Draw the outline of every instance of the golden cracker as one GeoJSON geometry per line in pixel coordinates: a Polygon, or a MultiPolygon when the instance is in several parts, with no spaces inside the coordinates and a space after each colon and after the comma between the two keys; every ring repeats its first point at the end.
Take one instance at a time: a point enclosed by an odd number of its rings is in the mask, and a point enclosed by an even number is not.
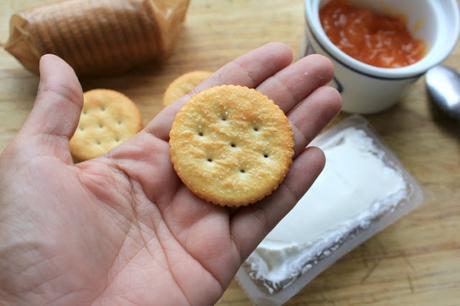
{"type": "Polygon", "coordinates": [[[291,164],[294,151],[294,143],[293,134],[287,118],[281,109],[271,100],[256,90],[234,85],[223,85],[206,90],[196,95],[184,105],[177,115],[170,132],[170,154],[174,169],[183,182],[194,194],[212,203],[228,206],[240,206],[256,202],[272,193],[283,180],[291,164]]]}
{"type": "Polygon", "coordinates": [[[189,93],[198,85],[212,75],[212,72],[204,71],[193,71],[184,74],[174,80],[168,87],[165,92],[163,99],[163,105],[167,106],[171,104],[183,96],[189,93]]]}
{"type": "Polygon", "coordinates": [[[70,151],[75,159],[81,161],[91,159],[102,155],[108,152],[134,135],[142,128],[142,121],[140,113],[136,105],[126,96],[116,91],[104,89],[96,89],[84,93],[84,102],[78,126],[73,136],[70,141],[70,151]]]}

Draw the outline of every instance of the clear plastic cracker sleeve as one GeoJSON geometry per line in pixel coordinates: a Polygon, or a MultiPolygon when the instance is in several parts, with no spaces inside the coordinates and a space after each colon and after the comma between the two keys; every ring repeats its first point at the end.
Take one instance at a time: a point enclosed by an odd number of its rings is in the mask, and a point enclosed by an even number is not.
{"type": "Polygon", "coordinates": [[[163,60],[171,54],[174,42],[178,35],[185,17],[190,0],[68,0],[20,12],[13,15],[10,20],[10,37],[4,48],[19,60],[29,70],[37,74],[40,56],[49,53],[55,54],[61,57],[71,65],[79,76],[100,75],[105,75],[116,72],[122,72],[139,65],[153,60],[163,60]]]}

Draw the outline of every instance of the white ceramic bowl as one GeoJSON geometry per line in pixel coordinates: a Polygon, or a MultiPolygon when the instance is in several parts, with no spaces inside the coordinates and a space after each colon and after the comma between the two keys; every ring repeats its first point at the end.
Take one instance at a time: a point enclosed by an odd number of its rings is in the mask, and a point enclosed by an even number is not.
{"type": "Polygon", "coordinates": [[[426,43],[427,52],[421,60],[411,65],[399,68],[382,68],[366,64],[351,57],[342,51],[329,40],[320,23],[319,10],[329,0],[305,0],[306,18],[306,40],[304,47],[303,54],[318,53],[328,56],[333,62],[335,67],[335,85],[342,94],[344,111],[348,112],[366,114],[375,113],[386,109],[398,102],[406,89],[430,68],[442,62],[454,48],[459,36],[460,28],[459,7],[456,0],[350,0],[350,3],[361,6],[368,7],[378,12],[389,14],[404,14],[408,19],[408,27],[414,37],[422,39],[426,43]]]}

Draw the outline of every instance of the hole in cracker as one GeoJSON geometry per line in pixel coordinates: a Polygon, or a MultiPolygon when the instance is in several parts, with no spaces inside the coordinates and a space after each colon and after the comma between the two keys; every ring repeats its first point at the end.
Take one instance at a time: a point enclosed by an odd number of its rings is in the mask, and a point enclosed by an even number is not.
{"type": "Polygon", "coordinates": [[[120,138],[117,137],[113,140],[115,140],[115,142],[119,143],[120,142],[120,138]]]}
{"type": "Polygon", "coordinates": [[[101,145],[101,143],[98,139],[96,142],[97,145],[101,145]]]}
{"type": "Polygon", "coordinates": [[[87,114],[87,110],[83,110],[83,112],[82,112],[85,116],[87,114]]]}
{"type": "Polygon", "coordinates": [[[106,109],[106,107],[104,105],[100,107],[101,112],[102,111],[105,111],[106,109]]]}
{"type": "Polygon", "coordinates": [[[245,169],[240,169],[240,173],[245,173],[246,172],[245,169]]]}
{"type": "Polygon", "coordinates": [[[232,146],[230,147],[236,147],[236,144],[234,143],[229,144],[232,146]]]}
{"type": "Polygon", "coordinates": [[[83,132],[84,130],[84,128],[83,127],[79,127],[79,130],[83,132]]]}
{"type": "Polygon", "coordinates": [[[253,130],[257,132],[259,131],[259,128],[257,127],[253,127],[253,130]]]}
{"type": "Polygon", "coordinates": [[[221,118],[222,121],[226,121],[227,119],[227,118],[224,114],[221,118]]]}
{"type": "Polygon", "coordinates": [[[122,120],[118,120],[117,123],[119,125],[123,124],[122,123],[122,120]]]}
{"type": "Polygon", "coordinates": [[[199,132],[198,135],[200,136],[204,136],[203,132],[199,132]]]}
{"type": "Polygon", "coordinates": [[[268,158],[270,156],[266,153],[263,154],[264,158],[268,158]]]}
{"type": "Polygon", "coordinates": [[[213,159],[212,158],[208,158],[207,161],[209,162],[213,162],[213,159]]]}
{"type": "Polygon", "coordinates": [[[98,126],[101,130],[104,126],[102,123],[99,123],[98,126]]]}

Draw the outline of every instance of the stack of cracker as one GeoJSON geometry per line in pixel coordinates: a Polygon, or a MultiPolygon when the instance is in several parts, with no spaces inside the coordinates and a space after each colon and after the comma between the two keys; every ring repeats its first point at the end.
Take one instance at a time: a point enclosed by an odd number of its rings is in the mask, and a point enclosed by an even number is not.
{"type": "Polygon", "coordinates": [[[163,59],[169,55],[184,18],[190,0],[69,0],[21,12],[12,16],[10,22],[10,37],[5,49],[17,58],[28,70],[38,74],[38,65],[40,56],[49,53],[58,55],[70,64],[79,76],[100,75],[116,72],[121,72],[138,65],[155,59],[163,59]]]}

